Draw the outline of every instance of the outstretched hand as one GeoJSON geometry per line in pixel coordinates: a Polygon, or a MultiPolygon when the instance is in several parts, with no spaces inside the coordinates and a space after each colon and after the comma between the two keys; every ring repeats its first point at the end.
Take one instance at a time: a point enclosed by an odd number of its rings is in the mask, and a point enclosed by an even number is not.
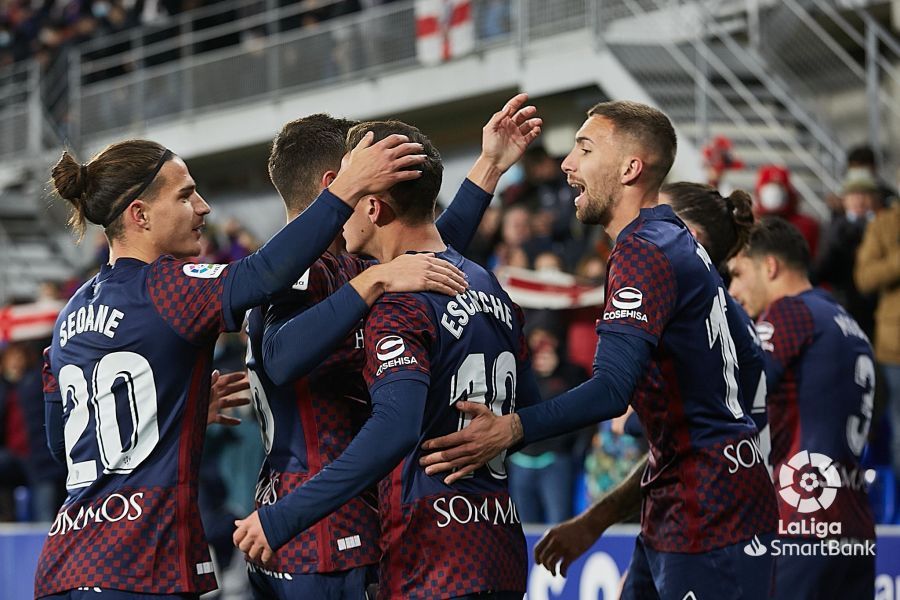
{"type": "Polygon", "coordinates": [[[448,435],[426,441],[421,447],[427,453],[420,458],[420,465],[426,468],[426,474],[432,475],[450,470],[455,470],[443,480],[449,485],[473,472],[521,439],[521,425],[515,414],[497,416],[484,404],[464,401],[456,402],[456,407],[471,418],[470,424],[461,430],[448,435]]]}
{"type": "Polygon", "coordinates": [[[219,370],[214,370],[211,377],[210,400],[209,398],[207,425],[215,423],[230,426],[235,426],[241,423],[240,419],[229,415],[223,411],[227,409],[248,405],[250,401],[250,384],[246,373],[239,371],[221,375],[219,370]]]}
{"type": "Polygon", "coordinates": [[[571,564],[591,548],[606,528],[598,532],[582,514],[555,526],[548,530],[535,546],[534,551],[535,563],[542,565],[549,571],[554,574],[558,573],[565,577],[571,564]]]}
{"type": "Polygon", "coordinates": [[[528,99],[528,94],[522,93],[510,99],[499,112],[494,113],[482,131],[482,156],[501,172],[505,172],[522,157],[528,145],[540,135],[543,119],[536,117],[537,109],[533,106],[523,106],[528,99]]]}

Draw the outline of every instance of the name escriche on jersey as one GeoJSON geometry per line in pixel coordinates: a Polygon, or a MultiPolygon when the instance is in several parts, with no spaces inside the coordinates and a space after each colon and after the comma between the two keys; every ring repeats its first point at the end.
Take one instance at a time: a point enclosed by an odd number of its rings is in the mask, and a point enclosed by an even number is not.
{"type": "Polygon", "coordinates": [[[452,335],[457,339],[461,337],[465,328],[470,323],[470,317],[478,313],[484,313],[493,316],[512,330],[513,326],[511,307],[500,299],[493,295],[482,291],[470,290],[449,301],[446,306],[446,312],[441,315],[440,324],[452,335]]]}

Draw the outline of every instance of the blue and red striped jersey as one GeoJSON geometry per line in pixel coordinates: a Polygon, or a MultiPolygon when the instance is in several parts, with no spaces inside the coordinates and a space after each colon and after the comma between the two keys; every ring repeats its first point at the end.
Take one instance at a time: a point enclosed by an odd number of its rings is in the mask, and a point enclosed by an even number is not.
{"type": "Polygon", "coordinates": [[[36,598],[86,585],[148,593],[197,593],[215,589],[216,582],[197,506],[197,477],[206,424],[213,346],[219,332],[238,328],[229,306],[229,265],[200,265],[163,257],[149,264],[131,258],[118,259],[114,267],[105,266],[72,297],[58,318],[49,355],[50,372],[45,375],[45,391],[59,394],[63,409],[68,498],[51,527],[41,555],[35,578],[36,598]]]}
{"type": "Polygon", "coordinates": [[[728,322],[729,303],[720,277],[708,256],[668,205],[641,210],[639,216],[620,233],[609,259],[606,302],[597,333],[612,332],[641,337],[653,346],[650,365],[638,381],[630,401],[643,425],[650,448],[648,467],[643,478],[642,533],[646,544],[657,551],[698,553],[737,543],[775,530],[777,512],[774,491],[758,442],[757,428],[743,408],[753,403],[743,398],[735,344],[728,322]]]}
{"type": "Polygon", "coordinates": [[[383,553],[380,572],[380,597],[388,598],[433,599],[449,598],[493,590],[525,591],[527,566],[524,539],[518,515],[508,493],[504,457],[498,457],[470,476],[447,487],[442,475],[428,476],[418,463],[423,441],[448,434],[468,424],[454,405],[459,400],[484,403],[498,415],[511,413],[518,404],[538,401],[526,395],[517,396],[517,383],[532,375],[522,332],[523,320],[520,312],[491,273],[450,249],[437,255],[461,269],[468,277],[469,291],[454,298],[433,293],[385,294],[372,309],[365,322],[366,360],[364,375],[373,397],[381,386],[400,380],[415,380],[429,385],[418,444],[379,486],[383,553]]]}
{"type": "Polygon", "coordinates": [[[771,304],[758,320],[757,329],[765,351],[768,386],[768,409],[772,438],[772,461],[779,491],[779,507],[783,530],[789,530],[789,524],[813,517],[820,522],[841,523],[841,537],[874,539],[874,520],[867,498],[865,475],[860,463],[871,421],[875,388],[875,369],[871,344],[855,320],[825,291],[812,289],[796,295],[784,297],[771,304]],[[830,502],[825,500],[823,485],[831,486],[817,476],[819,484],[800,485],[799,481],[812,466],[810,458],[815,454],[825,455],[830,462],[819,466],[820,473],[834,466],[841,479],[830,502]],[[807,503],[814,510],[806,511],[807,503]]]}

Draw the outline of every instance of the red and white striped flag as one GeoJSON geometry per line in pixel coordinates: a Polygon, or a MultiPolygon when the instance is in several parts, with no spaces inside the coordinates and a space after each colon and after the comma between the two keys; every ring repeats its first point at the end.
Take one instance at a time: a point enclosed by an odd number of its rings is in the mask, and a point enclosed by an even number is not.
{"type": "Polygon", "coordinates": [[[0,309],[0,343],[39,339],[51,336],[56,318],[64,306],[64,302],[50,301],[44,301],[36,303],[6,306],[0,309]]]}
{"type": "Polygon", "coordinates": [[[417,54],[423,64],[434,65],[471,52],[475,46],[475,30],[472,15],[471,0],[416,0],[415,7],[417,46],[417,54]]]}
{"type": "Polygon", "coordinates": [[[507,292],[512,300],[522,307],[532,309],[567,309],[601,305],[604,301],[604,287],[580,284],[573,275],[554,271],[536,271],[512,267],[502,267],[495,273],[501,285],[507,292]]]}

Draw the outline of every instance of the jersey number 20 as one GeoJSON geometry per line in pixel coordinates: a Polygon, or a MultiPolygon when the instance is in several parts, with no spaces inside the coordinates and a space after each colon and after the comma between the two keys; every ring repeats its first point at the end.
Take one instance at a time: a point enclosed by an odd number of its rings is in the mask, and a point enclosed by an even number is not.
{"type": "Polygon", "coordinates": [[[154,377],[149,362],[141,355],[131,352],[114,352],[104,356],[93,368],[90,387],[81,368],[71,364],[63,366],[59,373],[58,380],[65,408],[72,405],[64,430],[65,447],[68,472],[66,487],[72,489],[86,487],[98,478],[96,460],[74,462],[72,455],[75,445],[81,440],[90,420],[89,405],[93,406],[98,452],[106,473],[128,474],[149,456],[159,441],[159,432],[157,418],[157,397],[154,377]],[[117,381],[121,383],[132,427],[127,443],[123,444],[118,420],[116,399],[113,388],[117,381]]]}

